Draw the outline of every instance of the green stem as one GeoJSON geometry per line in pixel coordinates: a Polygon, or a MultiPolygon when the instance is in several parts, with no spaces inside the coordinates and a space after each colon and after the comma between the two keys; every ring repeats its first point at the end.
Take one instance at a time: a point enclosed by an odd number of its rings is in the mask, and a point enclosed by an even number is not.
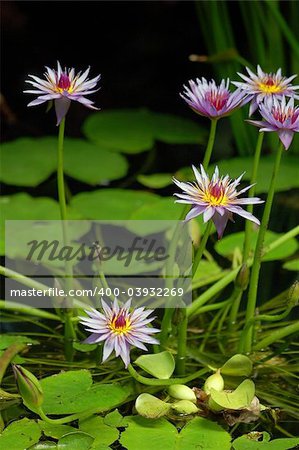
{"type": "Polygon", "coordinates": [[[292,324],[276,330],[275,331],[271,330],[271,334],[257,343],[254,347],[254,351],[258,351],[263,349],[269,346],[273,343],[291,334],[299,332],[299,321],[296,321],[296,322],[292,324]]]}
{"type": "MultiPolygon", "coordinates": [[[[277,153],[274,165],[270,184],[268,194],[260,227],[255,251],[251,274],[247,306],[245,320],[245,324],[254,317],[256,305],[258,285],[262,257],[263,255],[263,248],[264,240],[269,221],[273,201],[275,190],[275,184],[279,169],[282,153],[284,148],[282,143],[280,143],[277,153]]],[[[247,332],[242,343],[243,348],[246,353],[251,351],[252,343],[252,327],[250,327],[247,332]]]]}
{"type": "MultiPolygon", "coordinates": [[[[255,151],[251,180],[250,181],[250,185],[254,185],[250,189],[248,195],[249,198],[254,197],[255,193],[255,184],[257,180],[257,176],[261,152],[264,136],[264,132],[260,132],[258,135],[258,138],[255,151]]],[[[247,219],[245,226],[245,235],[243,251],[243,263],[246,263],[249,255],[252,231],[253,227],[253,223],[247,219]]],[[[247,211],[252,214],[253,212],[253,205],[251,204],[247,206],[247,211]]]]}
{"type": "Polygon", "coordinates": [[[194,277],[195,275],[200,262],[204,251],[206,247],[206,244],[210,234],[213,223],[210,219],[206,227],[204,234],[202,238],[198,249],[195,256],[192,268],[193,276],[194,277]]]}
{"type": "MultiPolygon", "coordinates": [[[[66,205],[63,158],[65,122],[65,118],[63,118],[59,126],[57,162],[57,182],[59,202],[63,236],[63,244],[65,247],[69,245],[67,215],[66,205]]],[[[75,340],[76,336],[72,320],[73,314],[68,293],[72,284],[72,275],[73,275],[71,262],[66,259],[65,266],[65,273],[67,304],[68,308],[64,312],[65,327],[64,328],[64,341],[65,355],[68,361],[72,361],[74,352],[73,345],[73,341],[75,340]]]]}
{"type": "Polygon", "coordinates": [[[244,290],[237,286],[235,286],[234,289],[232,296],[232,301],[229,318],[229,330],[231,331],[235,330],[236,326],[237,317],[242,297],[243,291],[244,290]]]}
{"type": "Polygon", "coordinates": [[[160,379],[148,378],[141,375],[135,370],[131,364],[128,365],[128,370],[131,376],[139,382],[146,385],[155,386],[166,386],[176,384],[184,384],[190,381],[203,375],[209,371],[209,369],[207,368],[200,369],[200,370],[191,374],[186,377],[182,378],[178,378],[160,379]]]}
{"type": "Polygon", "coordinates": [[[181,311],[180,311],[183,316],[178,327],[177,345],[176,368],[176,374],[179,376],[184,376],[185,374],[186,351],[187,349],[187,330],[188,320],[186,312],[186,308],[181,308],[181,311]]]}
{"type": "Polygon", "coordinates": [[[15,302],[0,300],[0,309],[7,310],[11,310],[19,312],[23,314],[30,315],[37,317],[53,320],[60,321],[60,320],[59,316],[37,308],[29,307],[25,306],[22,304],[15,302]]]}
{"type": "Polygon", "coordinates": [[[209,165],[212,152],[214,145],[216,133],[217,123],[218,119],[211,119],[211,122],[210,131],[208,143],[206,148],[204,157],[203,162],[203,164],[202,165],[206,171],[209,165]]]}

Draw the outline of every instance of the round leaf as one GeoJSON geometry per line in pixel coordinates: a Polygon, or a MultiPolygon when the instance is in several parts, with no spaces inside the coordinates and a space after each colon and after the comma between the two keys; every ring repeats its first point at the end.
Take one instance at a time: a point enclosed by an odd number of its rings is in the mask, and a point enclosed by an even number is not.
{"type": "Polygon", "coordinates": [[[0,435],[0,449],[21,450],[27,449],[31,446],[38,442],[41,435],[41,431],[38,425],[35,421],[24,418],[17,421],[12,422],[0,435]]]}
{"type": "Polygon", "coordinates": [[[157,173],[159,174],[141,175],[137,176],[137,179],[139,183],[145,186],[150,188],[157,189],[163,188],[171,184],[172,184],[172,178],[171,174],[165,173],[157,173]]]}
{"type": "Polygon", "coordinates": [[[223,375],[234,376],[250,376],[252,369],[253,365],[251,360],[246,356],[241,354],[237,354],[233,356],[221,367],[221,372],[223,375]]]}
{"type": "Polygon", "coordinates": [[[94,439],[89,435],[87,433],[79,432],[73,432],[68,434],[67,434],[60,439],[59,440],[57,444],[57,450],[89,450],[94,439]]]}
{"type": "Polygon", "coordinates": [[[125,109],[121,110],[114,110],[96,113],[88,117],[84,124],[83,129],[84,134],[92,141],[107,147],[116,152],[133,153],[139,153],[151,149],[154,143],[150,118],[148,111],[144,109],[136,110],[125,109]]]}
{"type": "Polygon", "coordinates": [[[255,393],[255,386],[252,381],[247,379],[242,382],[233,392],[221,391],[217,391],[212,388],[210,394],[213,401],[218,405],[224,409],[236,410],[241,409],[248,407],[251,403],[254,397],[255,393]]]}
{"type": "Polygon", "coordinates": [[[152,113],[152,119],[153,133],[156,139],[170,144],[197,144],[204,143],[206,139],[207,135],[206,129],[200,126],[195,122],[184,118],[168,114],[152,113]]]}
{"type": "Polygon", "coordinates": [[[72,207],[84,216],[84,218],[98,220],[118,220],[129,219],[131,214],[138,208],[145,204],[152,204],[160,197],[150,193],[139,191],[116,189],[102,189],[91,192],[80,193],[72,198],[71,203],[72,207]]]}
{"type": "Polygon", "coordinates": [[[174,370],[175,366],[175,361],[173,356],[169,351],[165,351],[156,354],[146,355],[141,356],[135,360],[135,364],[137,365],[145,371],[150,374],[157,378],[162,379],[166,379],[170,378],[174,370]]]}

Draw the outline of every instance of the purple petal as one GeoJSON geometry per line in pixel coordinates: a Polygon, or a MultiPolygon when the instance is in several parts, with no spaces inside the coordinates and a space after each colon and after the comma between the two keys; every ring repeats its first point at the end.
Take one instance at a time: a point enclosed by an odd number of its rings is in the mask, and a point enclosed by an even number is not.
{"type": "Polygon", "coordinates": [[[231,205],[227,207],[228,210],[241,216],[249,220],[250,220],[258,225],[260,225],[260,221],[257,218],[247,211],[238,206],[231,206],[231,205]]]}
{"type": "Polygon", "coordinates": [[[279,136],[279,138],[283,144],[285,148],[285,150],[289,150],[288,149],[293,139],[294,133],[293,131],[289,130],[282,130],[278,132],[279,136]]]}
{"type": "Polygon", "coordinates": [[[217,231],[218,237],[218,239],[221,239],[223,235],[223,233],[227,225],[228,219],[229,219],[229,215],[227,212],[222,216],[216,212],[213,217],[212,219],[217,231]]]}
{"type": "Polygon", "coordinates": [[[206,207],[204,206],[197,206],[193,208],[192,208],[185,218],[184,222],[186,222],[199,215],[205,211],[206,207]]]}
{"type": "Polygon", "coordinates": [[[205,209],[203,216],[203,219],[204,223],[205,223],[212,218],[215,212],[215,208],[210,206],[209,207],[205,209]]]}

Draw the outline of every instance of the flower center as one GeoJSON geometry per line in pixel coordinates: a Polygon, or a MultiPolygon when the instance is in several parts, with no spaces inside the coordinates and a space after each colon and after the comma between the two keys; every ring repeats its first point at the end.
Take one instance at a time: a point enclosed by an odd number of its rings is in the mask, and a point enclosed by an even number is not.
{"type": "Polygon", "coordinates": [[[275,120],[277,120],[281,123],[284,123],[286,120],[291,119],[291,120],[292,125],[295,121],[298,115],[296,113],[294,108],[291,108],[283,109],[279,107],[273,107],[272,110],[272,114],[275,120]]]}
{"type": "Polygon", "coordinates": [[[70,92],[72,91],[71,84],[70,80],[67,74],[63,73],[62,73],[58,82],[57,87],[58,91],[61,92],[65,91],[70,92]]]}
{"type": "Polygon", "coordinates": [[[212,184],[210,183],[207,191],[204,196],[203,200],[210,204],[211,206],[224,205],[227,203],[227,198],[224,194],[224,190],[222,185],[218,183],[212,184]]]}
{"type": "Polygon", "coordinates": [[[121,334],[125,333],[130,330],[131,326],[131,323],[129,319],[121,312],[117,315],[114,315],[109,325],[110,328],[114,333],[121,334]]]}
{"type": "Polygon", "coordinates": [[[269,77],[262,81],[263,82],[258,83],[259,88],[261,91],[266,93],[269,94],[282,92],[284,90],[281,85],[280,85],[271,77],[269,77]]]}
{"type": "Polygon", "coordinates": [[[220,93],[216,91],[210,91],[206,93],[205,99],[213,105],[217,111],[221,110],[226,104],[229,93],[225,92],[220,93]]]}

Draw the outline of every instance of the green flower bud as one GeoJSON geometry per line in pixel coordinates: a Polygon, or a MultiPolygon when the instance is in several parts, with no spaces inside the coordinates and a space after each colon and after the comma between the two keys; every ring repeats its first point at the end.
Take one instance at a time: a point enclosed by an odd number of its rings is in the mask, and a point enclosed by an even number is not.
{"type": "Polygon", "coordinates": [[[224,380],[220,373],[220,369],[218,369],[215,373],[207,378],[204,385],[203,389],[206,394],[210,394],[212,388],[218,391],[222,391],[224,388],[224,380]]]}
{"type": "Polygon", "coordinates": [[[179,401],[172,404],[171,403],[171,408],[177,412],[177,413],[186,415],[198,413],[198,409],[194,403],[188,400],[179,400],[179,401]]]}
{"type": "Polygon", "coordinates": [[[23,400],[24,405],[34,412],[42,405],[44,398],[42,389],[38,380],[33,374],[19,365],[12,365],[17,384],[19,392],[23,400]]]}
{"type": "Polygon", "coordinates": [[[193,390],[187,386],[179,384],[175,384],[170,386],[167,390],[168,394],[172,397],[179,400],[187,400],[196,403],[197,399],[195,394],[193,390]]]}

